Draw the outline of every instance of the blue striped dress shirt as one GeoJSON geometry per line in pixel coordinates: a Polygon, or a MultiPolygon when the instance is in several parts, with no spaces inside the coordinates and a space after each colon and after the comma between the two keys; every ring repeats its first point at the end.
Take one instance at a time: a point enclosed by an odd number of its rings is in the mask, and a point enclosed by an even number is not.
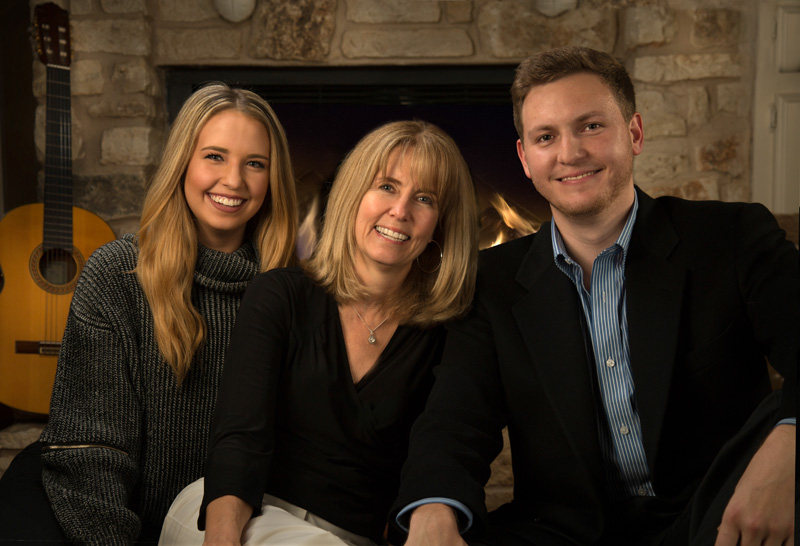
{"type": "Polygon", "coordinates": [[[569,256],[554,220],[552,224],[552,241],[556,265],[574,283],[581,300],[592,344],[597,381],[607,425],[600,427],[609,487],[612,498],[621,499],[633,496],[654,496],[652,484],[642,440],[641,424],[636,406],[635,391],[631,369],[626,308],[625,275],[625,262],[638,209],[638,197],[635,197],[633,207],[615,244],[601,252],[594,260],[588,292],[584,286],[582,268],[569,256]]]}

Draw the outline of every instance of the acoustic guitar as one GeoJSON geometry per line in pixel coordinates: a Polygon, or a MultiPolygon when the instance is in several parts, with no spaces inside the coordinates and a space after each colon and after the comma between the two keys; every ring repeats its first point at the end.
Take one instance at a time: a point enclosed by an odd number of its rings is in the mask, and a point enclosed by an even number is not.
{"type": "Polygon", "coordinates": [[[68,13],[51,2],[35,7],[34,26],[39,57],[46,66],[47,76],[44,202],[20,206],[7,213],[0,222],[0,364],[0,403],[21,410],[34,413],[49,413],[49,405],[59,351],[73,291],[86,259],[98,247],[116,238],[113,231],[99,216],[72,205],[71,113],[70,86],[70,46],[68,13]]]}

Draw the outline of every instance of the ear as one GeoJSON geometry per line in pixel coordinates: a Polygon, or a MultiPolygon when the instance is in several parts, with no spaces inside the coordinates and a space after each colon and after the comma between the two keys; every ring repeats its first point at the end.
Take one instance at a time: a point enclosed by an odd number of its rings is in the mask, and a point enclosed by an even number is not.
{"type": "Polygon", "coordinates": [[[642,152],[644,136],[643,131],[643,123],[641,115],[639,113],[635,113],[632,118],[629,124],[629,129],[631,136],[633,154],[634,156],[638,155],[642,152]]]}
{"type": "Polygon", "coordinates": [[[524,151],[524,146],[522,140],[518,138],[516,145],[518,157],[521,163],[526,176],[530,179],[531,177],[530,173],[525,156],[524,151]]]}

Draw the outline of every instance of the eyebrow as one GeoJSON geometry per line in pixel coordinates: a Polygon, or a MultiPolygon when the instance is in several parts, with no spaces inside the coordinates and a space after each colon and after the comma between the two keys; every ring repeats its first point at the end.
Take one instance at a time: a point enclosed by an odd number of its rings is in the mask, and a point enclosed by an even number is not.
{"type": "MultiPolygon", "coordinates": [[[[225,153],[229,153],[229,149],[223,147],[210,145],[212,146],[206,146],[200,149],[203,151],[210,150],[225,153]]],[[[266,156],[262,154],[254,153],[255,154],[250,154],[245,157],[250,158],[261,158],[265,160],[269,160],[269,156],[266,156]]]]}
{"type": "Polygon", "coordinates": [[[581,122],[586,121],[591,118],[595,118],[599,117],[603,118],[607,117],[608,114],[605,112],[599,110],[597,111],[591,111],[584,114],[575,119],[577,122],[581,122]]]}
{"type": "MultiPolygon", "coordinates": [[[[586,121],[592,118],[602,117],[603,118],[608,117],[606,113],[600,110],[596,110],[594,111],[587,112],[580,115],[571,122],[574,123],[581,123],[586,121]]],[[[552,130],[555,126],[552,124],[543,124],[532,128],[528,131],[528,135],[532,135],[534,133],[542,131],[547,131],[552,130]]]]}

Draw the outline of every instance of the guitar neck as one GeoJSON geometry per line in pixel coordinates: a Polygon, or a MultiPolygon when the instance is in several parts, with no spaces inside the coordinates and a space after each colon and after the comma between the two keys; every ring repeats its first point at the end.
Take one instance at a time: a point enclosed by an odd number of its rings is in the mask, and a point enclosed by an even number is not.
{"type": "Polygon", "coordinates": [[[72,249],[72,179],[70,70],[68,66],[47,65],[46,132],[44,200],[44,219],[43,242],[45,250],[56,249],[72,249]]]}

